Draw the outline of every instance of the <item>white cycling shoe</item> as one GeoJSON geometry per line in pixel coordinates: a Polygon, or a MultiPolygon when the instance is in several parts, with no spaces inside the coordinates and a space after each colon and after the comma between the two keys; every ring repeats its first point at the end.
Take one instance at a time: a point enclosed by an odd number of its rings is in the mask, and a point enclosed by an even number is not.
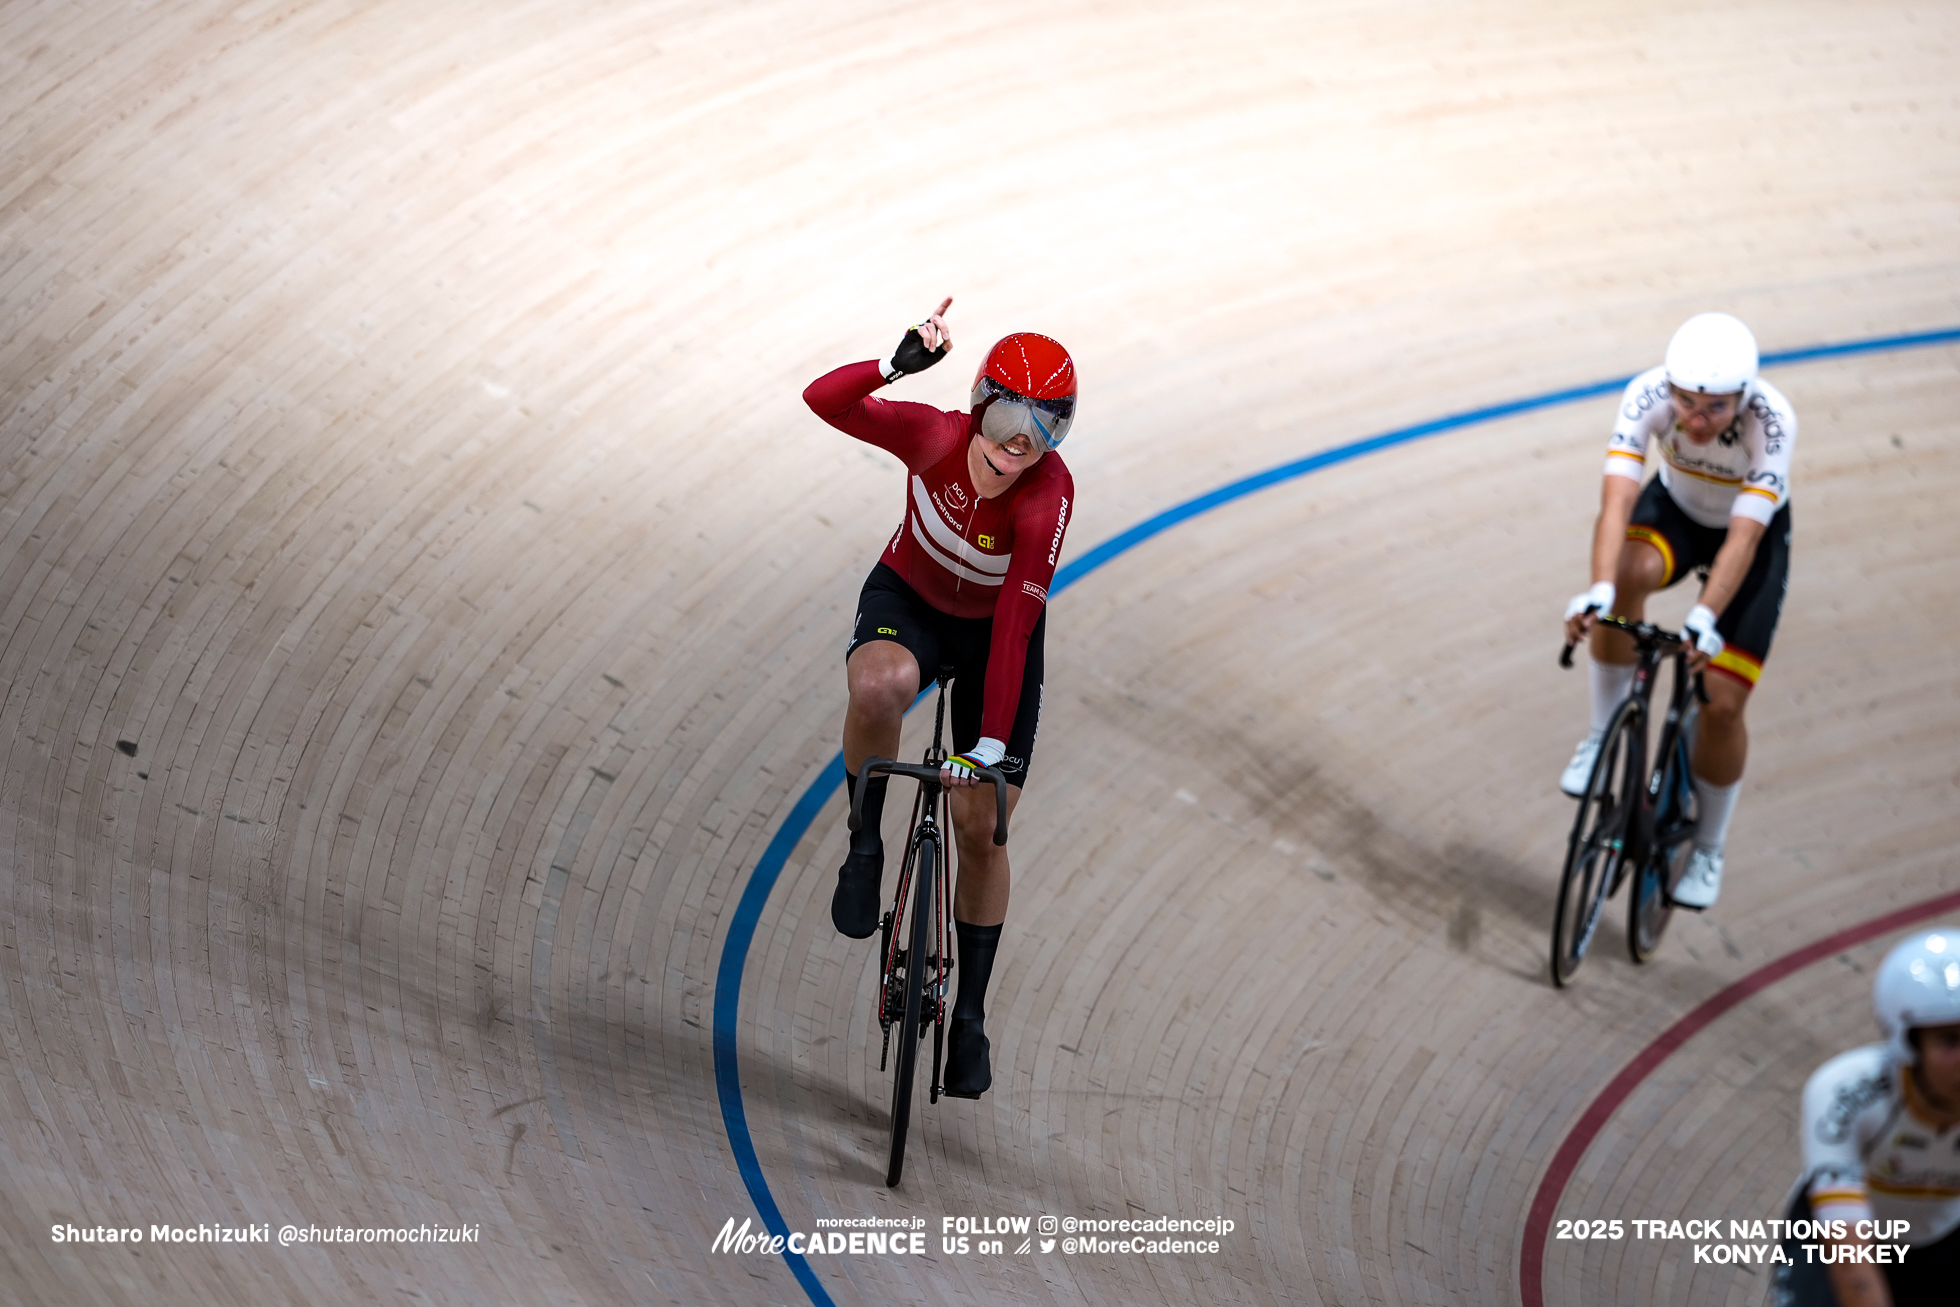
{"type": "Polygon", "coordinates": [[[1692,849],[1686,869],[1670,895],[1677,905],[1694,909],[1706,909],[1715,903],[1719,895],[1724,862],[1723,853],[1718,850],[1708,850],[1697,846],[1692,849]]]}
{"type": "Polygon", "coordinates": [[[1560,791],[1571,797],[1583,797],[1601,744],[1601,736],[1590,735],[1580,742],[1561,776],[1560,791]]]}

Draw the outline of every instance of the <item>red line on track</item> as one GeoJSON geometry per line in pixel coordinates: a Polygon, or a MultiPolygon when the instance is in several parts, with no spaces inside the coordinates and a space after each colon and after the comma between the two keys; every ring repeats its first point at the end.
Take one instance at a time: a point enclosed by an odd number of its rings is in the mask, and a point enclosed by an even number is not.
{"type": "Polygon", "coordinates": [[[1547,1239],[1559,1198],[1589,1147],[1615,1111],[1654,1070],[1689,1039],[1744,1000],[1808,965],[1884,934],[1960,907],[1960,891],[1918,903],[1824,938],[1762,966],[1723,989],[1679,1019],[1630,1061],[1590,1104],[1556,1152],[1529,1209],[1521,1254],[1520,1283],[1523,1307],[1543,1307],[1543,1261],[1547,1239]]]}

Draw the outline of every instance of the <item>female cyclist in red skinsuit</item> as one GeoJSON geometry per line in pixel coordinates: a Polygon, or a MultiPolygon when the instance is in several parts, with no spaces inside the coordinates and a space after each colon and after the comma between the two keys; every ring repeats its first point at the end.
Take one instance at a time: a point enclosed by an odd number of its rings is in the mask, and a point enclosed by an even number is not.
{"type": "Polygon", "coordinates": [[[949,789],[960,859],[953,909],[959,945],[959,984],[949,1032],[944,1084],[948,1095],[976,1098],[992,1084],[983,1004],[1009,896],[1007,849],[992,846],[992,793],[975,789],[974,770],[994,766],[1007,777],[1010,815],[1025,783],[1040,712],[1046,599],[1074,498],[1072,478],[1056,450],[1072,424],[1076,393],[1075,371],[1066,350],[1046,336],[1016,332],[993,346],[977,374],[967,413],[872,398],[873,391],[942,359],[952,346],[943,316],[950,297],[925,322],[909,329],[888,361],[850,364],[817,379],[803,393],[810,408],[832,426],[901,458],[908,472],[904,518],[864,585],[846,663],[849,699],[843,742],[848,789],[864,788],[864,819],[841,869],[832,907],[834,925],[849,938],[866,938],[876,930],[883,860],[880,819],[888,778],[858,779],[867,756],[897,756],[902,714],[942,665],[956,667],[952,696],[953,752],[940,776],[949,789]]]}

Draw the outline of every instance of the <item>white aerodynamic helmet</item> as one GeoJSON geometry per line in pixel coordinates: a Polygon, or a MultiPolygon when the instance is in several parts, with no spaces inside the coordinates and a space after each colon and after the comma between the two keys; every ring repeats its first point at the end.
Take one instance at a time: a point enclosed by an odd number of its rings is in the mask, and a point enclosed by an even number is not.
{"type": "Polygon", "coordinates": [[[1683,390],[1706,394],[1728,394],[1742,391],[1756,375],[1759,361],[1758,346],[1748,327],[1735,317],[1724,313],[1714,312],[1693,316],[1676,331],[1665,352],[1666,380],[1683,390]]]}
{"type": "Polygon", "coordinates": [[[1960,1024],[1960,928],[1943,927],[1907,938],[1892,949],[1879,968],[1874,983],[1874,1008],[1894,1053],[1906,1064],[1914,1064],[1918,1056],[1906,1034],[1911,1028],[1960,1024]]]}

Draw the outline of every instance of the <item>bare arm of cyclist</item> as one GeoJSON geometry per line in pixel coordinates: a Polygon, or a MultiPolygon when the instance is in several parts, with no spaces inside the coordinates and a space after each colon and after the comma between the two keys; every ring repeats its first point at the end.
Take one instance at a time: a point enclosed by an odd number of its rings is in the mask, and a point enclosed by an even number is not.
{"type": "Polygon", "coordinates": [[[1719,615],[1739,589],[1754,559],[1758,545],[1767,528],[1765,523],[1738,515],[1730,519],[1726,538],[1717,553],[1700,601],[1719,615]]]}
{"type": "MultiPolygon", "coordinates": [[[[1592,581],[1612,583],[1616,577],[1627,528],[1642,488],[1641,480],[1615,473],[1602,477],[1600,512],[1597,519],[1592,549],[1592,581]]],[[[1590,630],[1595,617],[1593,610],[1573,614],[1566,622],[1567,639],[1575,643],[1590,630]]]]}
{"type": "MultiPolygon", "coordinates": [[[[1738,591],[1753,562],[1758,545],[1766,530],[1766,524],[1738,514],[1730,519],[1726,539],[1717,552],[1699,602],[1718,616],[1738,591]]],[[[1696,648],[1690,655],[1690,671],[1699,671],[1709,663],[1710,655],[1696,648]]]]}

